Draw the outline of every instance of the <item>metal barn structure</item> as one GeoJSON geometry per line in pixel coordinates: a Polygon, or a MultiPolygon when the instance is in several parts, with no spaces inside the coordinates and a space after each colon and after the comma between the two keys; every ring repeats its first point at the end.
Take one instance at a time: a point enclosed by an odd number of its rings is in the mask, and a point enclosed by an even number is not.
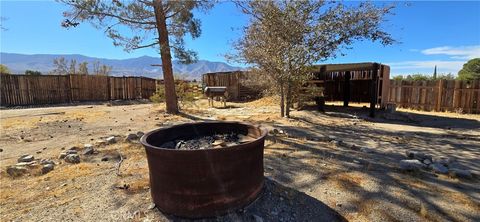
{"type": "Polygon", "coordinates": [[[352,63],[350,64],[333,64],[317,65],[313,67],[314,79],[309,81],[309,87],[315,86],[324,87],[324,96],[326,101],[344,101],[344,106],[348,106],[349,102],[365,102],[370,103],[370,116],[374,117],[375,111],[375,107],[384,108],[388,100],[389,86],[390,82],[389,78],[390,74],[390,66],[378,63],[352,63]]]}
{"type": "MultiPolygon", "coordinates": [[[[352,63],[350,64],[332,64],[316,65],[312,67],[314,78],[308,82],[307,87],[324,87],[324,96],[326,101],[343,101],[345,107],[350,102],[363,102],[370,103],[370,115],[374,116],[375,107],[384,108],[388,100],[389,86],[390,66],[378,63],[352,63]]],[[[211,86],[223,86],[227,87],[228,96],[230,100],[240,100],[245,97],[252,96],[257,92],[242,83],[241,79],[246,78],[248,74],[243,71],[234,71],[232,72],[224,72],[203,74],[202,78],[204,87],[211,86]]]]}
{"type": "Polygon", "coordinates": [[[243,84],[241,80],[247,76],[247,72],[241,71],[230,71],[232,72],[227,72],[207,73],[202,75],[203,88],[208,87],[227,87],[227,100],[234,101],[245,100],[251,98],[257,97],[259,93],[258,91],[250,87],[243,84]]]}

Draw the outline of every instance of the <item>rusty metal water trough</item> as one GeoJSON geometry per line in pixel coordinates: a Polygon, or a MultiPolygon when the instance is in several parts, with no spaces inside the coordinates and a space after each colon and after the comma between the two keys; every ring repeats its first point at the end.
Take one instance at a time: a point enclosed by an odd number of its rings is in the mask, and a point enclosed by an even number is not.
{"type": "Polygon", "coordinates": [[[263,161],[264,140],[267,132],[256,126],[239,122],[213,121],[209,122],[186,123],[158,129],[147,133],[141,138],[141,142],[145,148],[149,165],[151,194],[154,202],[159,210],[165,213],[183,217],[193,218],[210,217],[223,214],[230,211],[238,209],[247,205],[254,200],[262,189],[264,176],[263,161]],[[252,136],[255,140],[245,143],[228,147],[222,148],[191,150],[177,150],[160,147],[166,142],[181,139],[191,139],[197,137],[231,132],[252,136]]]}

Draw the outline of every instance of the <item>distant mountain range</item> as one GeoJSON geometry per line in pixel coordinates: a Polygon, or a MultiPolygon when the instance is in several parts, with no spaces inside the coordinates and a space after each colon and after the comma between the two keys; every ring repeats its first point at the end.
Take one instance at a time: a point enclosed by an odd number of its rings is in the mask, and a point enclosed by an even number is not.
{"type": "MultiPolygon", "coordinates": [[[[74,58],[78,64],[82,62],[88,62],[88,68],[90,73],[93,69],[93,62],[98,61],[103,64],[113,67],[111,75],[118,76],[144,76],[154,78],[162,78],[162,69],[158,66],[152,66],[152,64],[161,64],[160,57],[156,57],[144,56],[136,58],[124,59],[111,59],[90,57],[82,55],[76,54],[60,55],[62,54],[39,54],[31,55],[12,53],[2,53],[0,55],[0,63],[6,65],[12,73],[19,74],[23,74],[27,70],[35,70],[46,74],[54,69],[53,62],[55,58],[63,57],[69,62],[74,58]]],[[[174,74],[186,75],[188,79],[201,79],[201,74],[212,72],[220,72],[242,70],[242,68],[229,65],[223,62],[213,62],[205,60],[199,60],[197,63],[185,65],[180,63],[177,61],[173,61],[173,66],[174,74]]]]}

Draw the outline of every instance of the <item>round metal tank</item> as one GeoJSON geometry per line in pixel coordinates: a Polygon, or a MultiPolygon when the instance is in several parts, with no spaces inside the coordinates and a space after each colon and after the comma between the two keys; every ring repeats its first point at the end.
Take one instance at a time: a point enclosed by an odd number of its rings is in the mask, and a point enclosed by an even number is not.
{"type": "Polygon", "coordinates": [[[140,140],[146,150],[149,168],[151,194],[154,202],[159,210],[165,213],[183,217],[195,218],[216,216],[245,206],[254,200],[262,189],[264,177],[263,159],[264,143],[267,132],[256,126],[239,122],[213,121],[209,122],[186,123],[158,129],[147,133],[140,140]],[[255,138],[255,140],[238,145],[221,148],[194,150],[177,150],[160,147],[166,142],[179,139],[186,140],[201,136],[232,132],[242,134],[255,138]]]}

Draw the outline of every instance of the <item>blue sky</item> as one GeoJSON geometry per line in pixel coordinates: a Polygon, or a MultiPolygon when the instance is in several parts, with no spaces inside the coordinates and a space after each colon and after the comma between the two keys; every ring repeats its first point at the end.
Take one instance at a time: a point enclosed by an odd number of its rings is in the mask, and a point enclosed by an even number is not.
{"type": "MultiPolygon", "coordinates": [[[[415,1],[398,3],[393,15],[382,25],[400,43],[389,46],[383,46],[379,43],[365,42],[356,42],[351,50],[342,51],[347,55],[326,61],[330,63],[343,63],[376,61],[390,65],[392,74],[432,73],[436,64],[440,73],[456,73],[468,59],[480,57],[480,1],[465,2],[449,1],[415,1]]],[[[60,25],[63,18],[62,13],[65,9],[63,5],[52,1],[0,1],[0,8],[1,16],[7,18],[1,25],[8,29],[1,31],[0,51],[5,52],[31,54],[81,54],[89,56],[105,58],[131,58],[145,55],[158,56],[154,49],[143,49],[127,53],[122,48],[114,47],[111,40],[107,38],[102,30],[97,30],[87,23],[72,29],[64,29],[60,25]]],[[[187,38],[187,46],[199,53],[199,58],[212,61],[225,61],[224,54],[230,52],[232,42],[238,38],[241,33],[239,29],[248,23],[248,18],[244,15],[229,2],[221,2],[206,14],[198,14],[202,22],[202,34],[200,38],[193,40],[187,38]]],[[[377,4],[389,4],[389,2],[376,1],[377,4]]]]}

